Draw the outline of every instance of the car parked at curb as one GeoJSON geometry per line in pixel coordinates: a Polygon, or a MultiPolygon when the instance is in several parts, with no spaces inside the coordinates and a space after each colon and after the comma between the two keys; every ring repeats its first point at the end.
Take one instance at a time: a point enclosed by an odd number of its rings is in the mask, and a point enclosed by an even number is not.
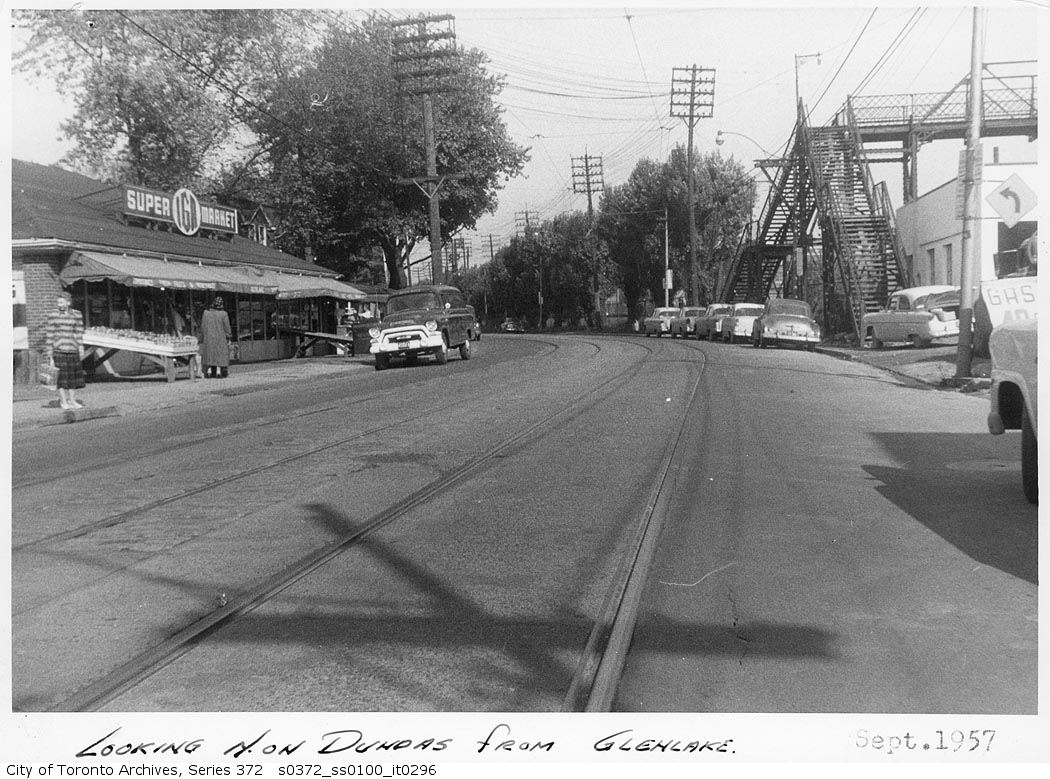
{"type": "Polygon", "coordinates": [[[513,333],[523,333],[527,331],[523,321],[519,319],[507,318],[500,324],[500,330],[504,332],[513,333]]]}
{"type": "Polygon", "coordinates": [[[820,327],[812,317],[812,309],[806,301],[786,298],[769,298],[761,315],[754,321],[751,336],[752,345],[759,348],[768,346],[795,345],[813,351],[822,339],[820,327]]]}
{"type": "Polygon", "coordinates": [[[732,313],[723,319],[721,326],[722,340],[728,343],[735,343],[739,340],[748,340],[751,336],[754,322],[765,310],[763,304],[753,303],[734,303],[732,309],[732,313]]]}
{"type": "Polygon", "coordinates": [[[1037,345],[1038,327],[1036,319],[1009,321],[995,328],[989,338],[989,349],[992,361],[990,399],[990,410],[987,423],[991,435],[1001,435],[1007,430],[1021,430],[1021,471],[1023,492],[1029,503],[1038,504],[1037,398],[1037,345]]]}
{"type": "Polygon", "coordinates": [[[681,309],[679,314],[671,319],[670,326],[670,334],[674,337],[690,338],[695,334],[695,327],[697,319],[703,314],[704,309],[700,307],[686,307],[681,309]]]}
{"type": "Polygon", "coordinates": [[[380,321],[369,329],[370,343],[369,352],[375,356],[376,371],[387,369],[393,357],[404,358],[410,364],[416,363],[421,355],[433,355],[437,363],[444,365],[451,350],[458,349],[461,359],[466,360],[471,358],[471,341],[475,338],[476,319],[462,292],[454,287],[443,285],[421,285],[391,292],[386,304],[386,313],[380,321]]]}
{"type": "Polygon", "coordinates": [[[710,304],[702,316],[698,318],[695,327],[695,334],[697,339],[703,339],[712,340],[721,339],[722,324],[725,318],[731,314],[733,308],[732,304],[722,303],[710,304]]]}
{"type": "Polygon", "coordinates": [[[861,321],[861,331],[864,341],[870,344],[870,348],[879,348],[888,342],[909,342],[919,347],[929,346],[934,339],[959,335],[958,311],[960,304],[960,288],[948,285],[929,285],[898,290],[889,295],[886,307],[880,311],[864,314],[861,321]]]}
{"type": "Polygon", "coordinates": [[[680,308],[662,307],[658,307],[647,317],[643,321],[642,326],[642,330],[647,337],[655,334],[658,337],[664,334],[670,334],[670,328],[671,320],[680,314],[680,308]]]}

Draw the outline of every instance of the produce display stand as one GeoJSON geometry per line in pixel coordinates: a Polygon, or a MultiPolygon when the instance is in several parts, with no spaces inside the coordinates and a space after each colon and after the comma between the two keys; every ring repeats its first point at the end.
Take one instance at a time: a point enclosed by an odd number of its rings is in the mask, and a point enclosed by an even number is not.
{"type": "Polygon", "coordinates": [[[199,375],[198,356],[198,346],[197,342],[181,343],[165,343],[148,340],[145,335],[138,337],[101,332],[85,329],[83,339],[85,350],[85,359],[91,358],[95,365],[105,362],[118,351],[133,352],[162,367],[168,382],[174,382],[178,371],[184,368],[188,368],[190,378],[195,381],[199,375]]]}

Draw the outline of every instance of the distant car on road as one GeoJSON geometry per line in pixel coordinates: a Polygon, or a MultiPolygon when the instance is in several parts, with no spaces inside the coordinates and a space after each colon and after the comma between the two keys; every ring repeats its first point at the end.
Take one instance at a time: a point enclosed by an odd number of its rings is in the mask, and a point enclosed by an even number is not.
{"type": "Polygon", "coordinates": [[[798,345],[812,352],[822,339],[820,327],[812,317],[812,310],[807,302],[800,300],[780,298],[772,298],[767,301],[762,314],[754,321],[751,338],[752,345],[759,348],[767,346],[798,345]]]}
{"type": "Polygon", "coordinates": [[[527,331],[523,321],[519,319],[507,318],[500,325],[501,331],[511,333],[523,333],[527,331]]]}
{"type": "Polygon", "coordinates": [[[764,305],[756,303],[734,303],[732,309],[732,313],[723,319],[721,324],[722,340],[729,343],[734,343],[739,339],[745,341],[751,337],[754,321],[764,313],[764,305]]]}
{"type": "Polygon", "coordinates": [[[919,347],[928,346],[935,339],[959,335],[958,311],[960,304],[960,288],[947,285],[929,285],[898,290],[890,294],[885,308],[881,311],[868,313],[862,317],[861,332],[865,341],[870,343],[871,348],[879,348],[888,342],[909,342],[919,347]]]}
{"type": "Polygon", "coordinates": [[[689,338],[695,334],[695,324],[697,320],[703,313],[704,309],[700,307],[686,307],[681,310],[679,314],[671,319],[670,326],[670,332],[673,337],[689,338]]]}
{"type": "Polygon", "coordinates": [[[462,292],[454,287],[442,285],[420,285],[392,292],[387,300],[385,316],[369,329],[370,343],[369,352],[375,356],[375,367],[377,371],[386,369],[393,357],[404,357],[409,364],[415,363],[420,355],[432,355],[439,364],[447,362],[449,350],[458,348],[462,360],[471,358],[471,348],[476,320],[462,292]]]}
{"type": "Polygon", "coordinates": [[[732,313],[733,305],[721,303],[709,305],[702,316],[698,318],[695,328],[696,339],[703,339],[712,340],[721,339],[721,330],[724,319],[732,313]]]}
{"type": "Polygon", "coordinates": [[[642,330],[647,337],[653,335],[659,336],[670,333],[670,323],[673,318],[679,316],[680,312],[680,308],[663,307],[659,307],[654,309],[651,315],[644,319],[642,325],[642,330]]]}
{"type": "Polygon", "coordinates": [[[1038,504],[1037,400],[1037,319],[1027,319],[1004,323],[993,330],[989,339],[989,348],[992,360],[990,400],[991,405],[988,420],[989,431],[996,436],[1008,430],[1021,430],[1021,465],[1023,491],[1027,501],[1038,504]]]}

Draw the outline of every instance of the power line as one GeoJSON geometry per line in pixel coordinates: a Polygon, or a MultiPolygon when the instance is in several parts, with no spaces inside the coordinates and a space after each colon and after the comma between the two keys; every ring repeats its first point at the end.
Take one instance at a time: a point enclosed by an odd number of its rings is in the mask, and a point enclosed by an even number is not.
{"type": "Polygon", "coordinates": [[[807,113],[807,116],[813,112],[828,92],[859,43],[878,10],[878,7],[872,11],[863,27],[858,34],[852,46],[843,59],[835,73],[821,94],[807,113]]]}
{"type": "Polygon", "coordinates": [[[922,15],[925,11],[924,9],[916,9],[902,27],[895,38],[872,67],[862,81],[852,92],[852,94],[859,94],[884,65],[886,60],[893,53],[910,31],[911,26],[916,19],[922,15]]]}

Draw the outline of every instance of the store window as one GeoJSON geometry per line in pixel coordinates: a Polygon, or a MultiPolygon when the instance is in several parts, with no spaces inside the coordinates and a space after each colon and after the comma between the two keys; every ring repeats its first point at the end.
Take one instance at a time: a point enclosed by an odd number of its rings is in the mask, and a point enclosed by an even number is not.
{"type": "Polygon", "coordinates": [[[936,256],[934,247],[927,250],[927,254],[929,266],[930,280],[930,284],[936,284],[936,256]]]}
{"type": "Polygon", "coordinates": [[[237,295],[236,300],[236,305],[231,314],[231,325],[237,341],[263,340],[267,338],[267,321],[276,310],[276,301],[256,295],[237,295]]]}
{"type": "Polygon", "coordinates": [[[945,284],[952,284],[953,275],[952,258],[952,251],[953,247],[952,244],[945,244],[943,248],[945,252],[945,263],[946,275],[945,284]]]}

